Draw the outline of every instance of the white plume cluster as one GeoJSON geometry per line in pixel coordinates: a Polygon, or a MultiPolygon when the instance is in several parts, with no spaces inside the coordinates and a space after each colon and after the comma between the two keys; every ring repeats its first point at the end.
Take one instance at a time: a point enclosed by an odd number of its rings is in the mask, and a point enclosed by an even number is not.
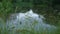
{"type": "Polygon", "coordinates": [[[15,18],[13,17],[14,15],[12,16],[13,18],[10,17],[10,20],[7,20],[7,26],[8,30],[17,30],[15,29],[23,30],[23,29],[31,31],[32,30],[41,32],[39,31],[46,31],[46,30],[51,32],[52,31],[56,30],[56,27],[52,25],[46,24],[45,24],[43,20],[45,18],[41,15],[39,15],[35,13],[34,14],[32,10],[31,10],[25,13],[18,13],[16,16],[15,14],[15,18]],[[40,17],[39,18],[39,16],[40,16],[40,17]]]}

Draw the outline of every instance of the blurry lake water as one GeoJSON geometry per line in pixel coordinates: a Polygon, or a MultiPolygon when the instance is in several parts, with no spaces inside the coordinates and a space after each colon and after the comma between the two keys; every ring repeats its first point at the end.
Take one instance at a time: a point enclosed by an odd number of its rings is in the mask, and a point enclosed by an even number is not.
{"type": "Polygon", "coordinates": [[[10,34],[12,34],[11,32],[13,31],[13,34],[16,34],[17,34],[16,31],[19,31],[20,34],[22,34],[24,30],[24,34],[26,29],[27,32],[28,31],[26,34],[30,34],[32,33],[30,32],[34,32],[34,34],[37,34],[38,31],[38,34],[54,34],[57,28],[56,26],[48,24],[46,24],[44,20],[45,20],[45,17],[43,15],[39,15],[35,13],[31,10],[29,11],[24,13],[20,13],[12,14],[10,16],[8,20],[7,18],[7,23],[6,24],[7,28],[6,26],[7,30],[9,30],[10,34]],[[30,33],[28,33],[29,31],[30,33]],[[22,33],[21,32],[22,30],[22,33]]]}

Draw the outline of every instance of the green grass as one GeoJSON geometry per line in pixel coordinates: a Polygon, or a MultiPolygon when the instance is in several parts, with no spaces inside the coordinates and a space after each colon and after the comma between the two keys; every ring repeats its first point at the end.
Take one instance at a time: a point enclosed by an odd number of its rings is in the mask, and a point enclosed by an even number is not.
{"type": "MultiPolygon", "coordinates": [[[[52,25],[53,23],[57,25],[58,29],[56,32],[50,32],[50,33],[48,33],[47,31],[42,31],[42,32],[35,32],[32,28],[32,31],[28,31],[28,30],[16,30],[16,31],[9,31],[6,29],[6,22],[5,21],[6,21],[6,18],[9,18],[7,17],[9,14],[11,14],[11,13],[15,13],[16,10],[16,8],[13,8],[13,5],[10,0],[8,2],[7,0],[4,0],[2,2],[0,2],[0,17],[1,19],[0,19],[0,34],[20,34],[21,33],[21,34],[60,34],[60,28],[59,27],[60,27],[60,20],[59,19],[60,19],[60,17],[58,17],[57,16],[55,17],[55,16],[52,16],[52,12],[51,15],[45,17],[46,17],[48,22],[50,22],[52,25]],[[52,16],[51,18],[50,16],[52,16]],[[55,22],[57,22],[55,23],[55,22]],[[12,32],[10,33],[10,32],[12,32]],[[2,19],[3,19],[3,20],[2,19]],[[5,21],[4,21],[5,20],[5,21]],[[56,23],[57,23],[57,24],[56,23]]],[[[20,9],[22,10],[23,9],[25,9],[21,7],[25,7],[26,8],[26,7],[30,7],[33,8],[33,4],[30,3],[26,3],[24,4],[24,2],[23,3],[17,3],[17,7],[19,7],[18,10],[20,10],[20,9]],[[25,4],[26,4],[26,7],[25,7],[25,4]],[[20,5],[20,4],[22,4],[20,5]],[[27,4],[29,4],[27,5],[27,4]],[[23,4],[23,5],[22,5],[23,4]],[[20,9],[19,9],[20,8],[20,9]],[[22,8],[22,9],[21,8],[22,8]]],[[[47,6],[46,4],[37,5],[38,7],[36,7],[41,9],[41,11],[38,13],[45,14],[46,13],[47,16],[47,12],[45,12],[45,10],[42,10],[43,8],[46,8],[47,6]]],[[[36,24],[37,21],[36,20],[34,24],[36,24]]],[[[48,14],[50,13],[50,11],[52,11],[52,10],[49,10],[49,13],[48,14]]],[[[34,8],[36,9],[35,7],[34,8]]],[[[20,11],[19,11],[20,12],[20,11]]]]}

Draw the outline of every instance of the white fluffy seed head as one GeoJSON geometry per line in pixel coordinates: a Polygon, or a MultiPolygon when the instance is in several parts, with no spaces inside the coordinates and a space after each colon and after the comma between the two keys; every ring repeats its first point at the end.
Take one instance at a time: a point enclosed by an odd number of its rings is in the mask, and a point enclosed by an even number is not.
{"type": "MultiPolygon", "coordinates": [[[[11,20],[7,22],[8,24],[7,26],[9,26],[9,28],[12,28],[14,25],[15,29],[27,29],[27,30],[32,30],[32,28],[37,31],[40,31],[40,30],[46,30],[46,29],[49,30],[50,29],[51,30],[52,29],[53,31],[54,27],[48,24],[48,25],[44,23],[43,19],[45,18],[42,15],[38,15],[39,14],[33,13],[33,11],[31,10],[25,13],[20,13],[14,16],[16,16],[16,19],[13,20],[11,20]],[[39,17],[39,16],[41,16],[39,17]],[[53,27],[53,28],[52,27],[53,27]]],[[[13,17],[14,18],[14,17],[13,17]]],[[[12,19],[12,18],[11,18],[12,19]]]]}

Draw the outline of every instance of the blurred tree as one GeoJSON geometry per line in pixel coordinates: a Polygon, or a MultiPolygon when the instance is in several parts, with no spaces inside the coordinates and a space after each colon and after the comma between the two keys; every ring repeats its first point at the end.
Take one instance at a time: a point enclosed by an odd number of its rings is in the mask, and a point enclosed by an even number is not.
{"type": "Polygon", "coordinates": [[[33,0],[33,4],[35,5],[39,5],[42,4],[42,0],[33,0]]]}
{"type": "Polygon", "coordinates": [[[30,2],[30,0],[22,0],[22,2],[30,2]]]}
{"type": "Polygon", "coordinates": [[[60,0],[53,0],[52,5],[53,8],[55,9],[59,9],[60,11],[60,0]]]}

